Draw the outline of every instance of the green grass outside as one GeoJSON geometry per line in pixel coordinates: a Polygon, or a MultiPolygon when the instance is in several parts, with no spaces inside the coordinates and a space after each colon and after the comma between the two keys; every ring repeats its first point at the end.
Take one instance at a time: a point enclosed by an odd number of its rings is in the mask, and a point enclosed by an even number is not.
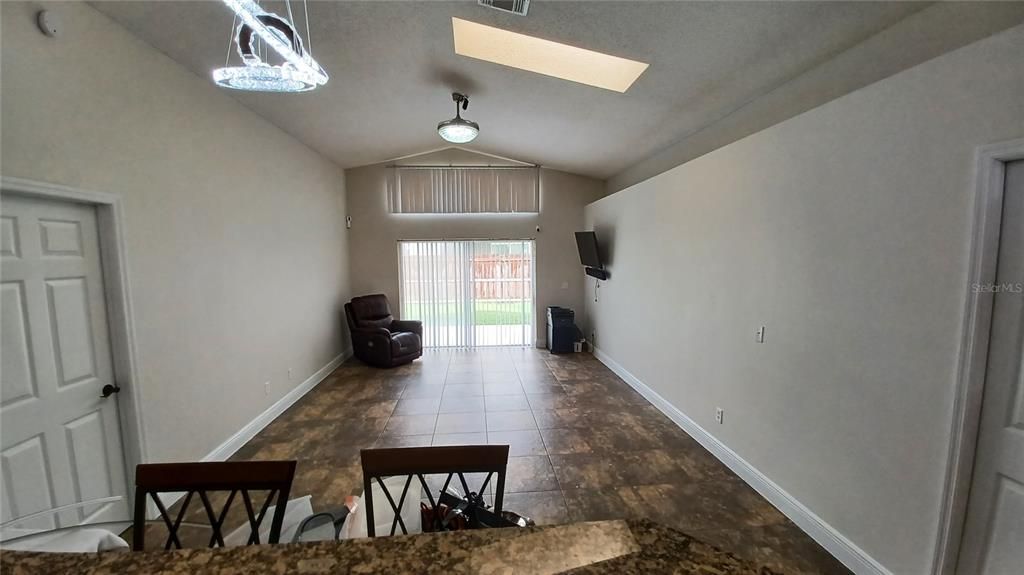
{"type": "MultiPolygon", "coordinates": [[[[532,303],[516,301],[477,300],[474,304],[475,325],[520,325],[530,323],[534,313],[532,303]]],[[[402,315],[403,319],[417,319],[426,322],[445,325],[454,325],[462,313],[460,304],[450,303],[445,305],[413,304],[403,305],[402,315]]]]}

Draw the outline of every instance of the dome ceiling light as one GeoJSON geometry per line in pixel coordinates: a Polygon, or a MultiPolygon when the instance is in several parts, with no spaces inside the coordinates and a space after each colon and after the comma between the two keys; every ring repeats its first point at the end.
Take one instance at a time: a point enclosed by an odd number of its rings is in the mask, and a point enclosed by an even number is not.
{"type": "Polygon", "coordinates": [[[459,93],[453,93],[452,98],[455,103],[456,109],[456,114],[455,118],[438,123],[437,130],[441,138],[449,142],[459,144],[467,143],[475,139],[479,133],[479,125],[475,122],[461,118],[460,109],[465,110],[468,108],[469,100],[467,96],[459,93]]]}
{"type": "Polygon", "coordinates": [[[285,0],[288,18],[264,11],[254,0],[222,0],[235,14],[224,67],[213,70],[213,79],[218,86],[239,90],[267,92],[302,92],[315,89],[328,81],[328,75],[312,56],[307,1],[303,0],[306,28],[306,48],[296,28],[290,0],[285,0]],[[232,39],[243,66],[230,66],[232,39]],[[284,61],[277,65],[272,65],[266,61],[272,52],[284,61]],[[234,23],[240,21],[236,30],[234,23]]]}

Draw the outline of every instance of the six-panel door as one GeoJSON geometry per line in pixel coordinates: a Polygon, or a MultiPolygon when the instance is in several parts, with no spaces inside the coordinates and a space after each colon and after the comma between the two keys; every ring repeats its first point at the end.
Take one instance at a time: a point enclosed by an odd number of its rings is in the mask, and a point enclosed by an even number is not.
{"type": "MultiPolygon", "coordinates": [[[[2,491],[0,518],[2,522],[69,503],[126,494],[124,463],[116,396],[101,398],[102,386],[114,383],[105,305],[95,208],[84,204],[27,198],[5,194],[0,205],[0,257],[3,263],[0,272],[0,359],[0,389],[0,484],[2,491]]],[[[52,528],[90,522],[128,519],[128,506],[125,500],[67,511],[55,516],[39,518],[14,527],[52,528]]]]}

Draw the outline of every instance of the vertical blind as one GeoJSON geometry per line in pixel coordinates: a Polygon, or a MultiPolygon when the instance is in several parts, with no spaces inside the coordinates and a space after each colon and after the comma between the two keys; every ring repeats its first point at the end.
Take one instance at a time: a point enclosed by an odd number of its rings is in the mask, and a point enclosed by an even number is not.
{"type": "Polygon", "coordinates": [[[389,209],[393,213],[539,213],[539,170],[535,168],[440,167],[399,167],[392,167],[388,179],[388,194],[389,209]]]}
{"type": "Polygon", "coordinates": [[[423,322],[424,347],[460,347],[533,345],[535,333],[534,280],[534,242],[530,240],[447,240],[443,241],[399,241],[401,319],[415,319],[423,322]]]}

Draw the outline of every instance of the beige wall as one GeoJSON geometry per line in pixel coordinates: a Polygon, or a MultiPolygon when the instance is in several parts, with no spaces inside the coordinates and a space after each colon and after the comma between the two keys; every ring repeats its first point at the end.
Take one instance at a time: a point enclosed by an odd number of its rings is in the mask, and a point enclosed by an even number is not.
{"type": "Polygon", "coordinates": [[[127,252],[145,433],[150,460],[194,460],[204,456],[301,382],[339,355],[348,343],[338,312],[348,293],[343,171],[239,104],[205,78],[196,77],[85,4],[58,5],[65,28],[57,38],[43,37],[34,21],[40,3],[2,3],[2,174],[119,194],[124,198],[127,252]],[[264,381],[271,381],[269,396],[264,394],[264,381]]]}
{"type": "Polygon", "coordinates": [[[978,145],[1024,137],[1024,27],[1017,27],[900,73],[605,198],[587,207],[587,221],[608,245],[612,279],[601,286],[599,303],[588,298],[598,347],[895,574],[929,573],[937,530],[965,301],[972,204],[973,152],[978,145]],[[767,325],[766,343],[755,344],[754,331],[767,325]],[[725,425],[713,422],[717,405],[725,409],[725,425]]]}
{"type": "Polygon", "coordinates": [[[945,53],[1024,22],[1024,2],[973,2],[945,1],[928,4],[919,2],[921,9],[857,44],[821,62],[779,86],[734,110],[707,126],[613,176],[606,181],[609,192],[619,191],[721,147],[846,94],[945,53]]]}
{"type": "MultiPolygon", "coordinates": [[[[354,294],[384,293],[388,295],[397,314],[399,290],[397,241],[417,239],[536,239],[537,342],[541,345],[545,340],[544,316],[546,306],[557,305],[576,308],[579,323],[583,322],[583,269],[579,261],[573,232],[583,229],[583,207],[603,195],[604,182],[549,169],[541,169],[541,213],[537,215],[397,215],[389,213],[387,206],[386,185],[389,169],[383,164],[346,170],[348,212],[353,221],[350,237],[352,288],[354,294]]],[[[508,164],[457,150],[403,159],[402,164],[508,164]]]]}

